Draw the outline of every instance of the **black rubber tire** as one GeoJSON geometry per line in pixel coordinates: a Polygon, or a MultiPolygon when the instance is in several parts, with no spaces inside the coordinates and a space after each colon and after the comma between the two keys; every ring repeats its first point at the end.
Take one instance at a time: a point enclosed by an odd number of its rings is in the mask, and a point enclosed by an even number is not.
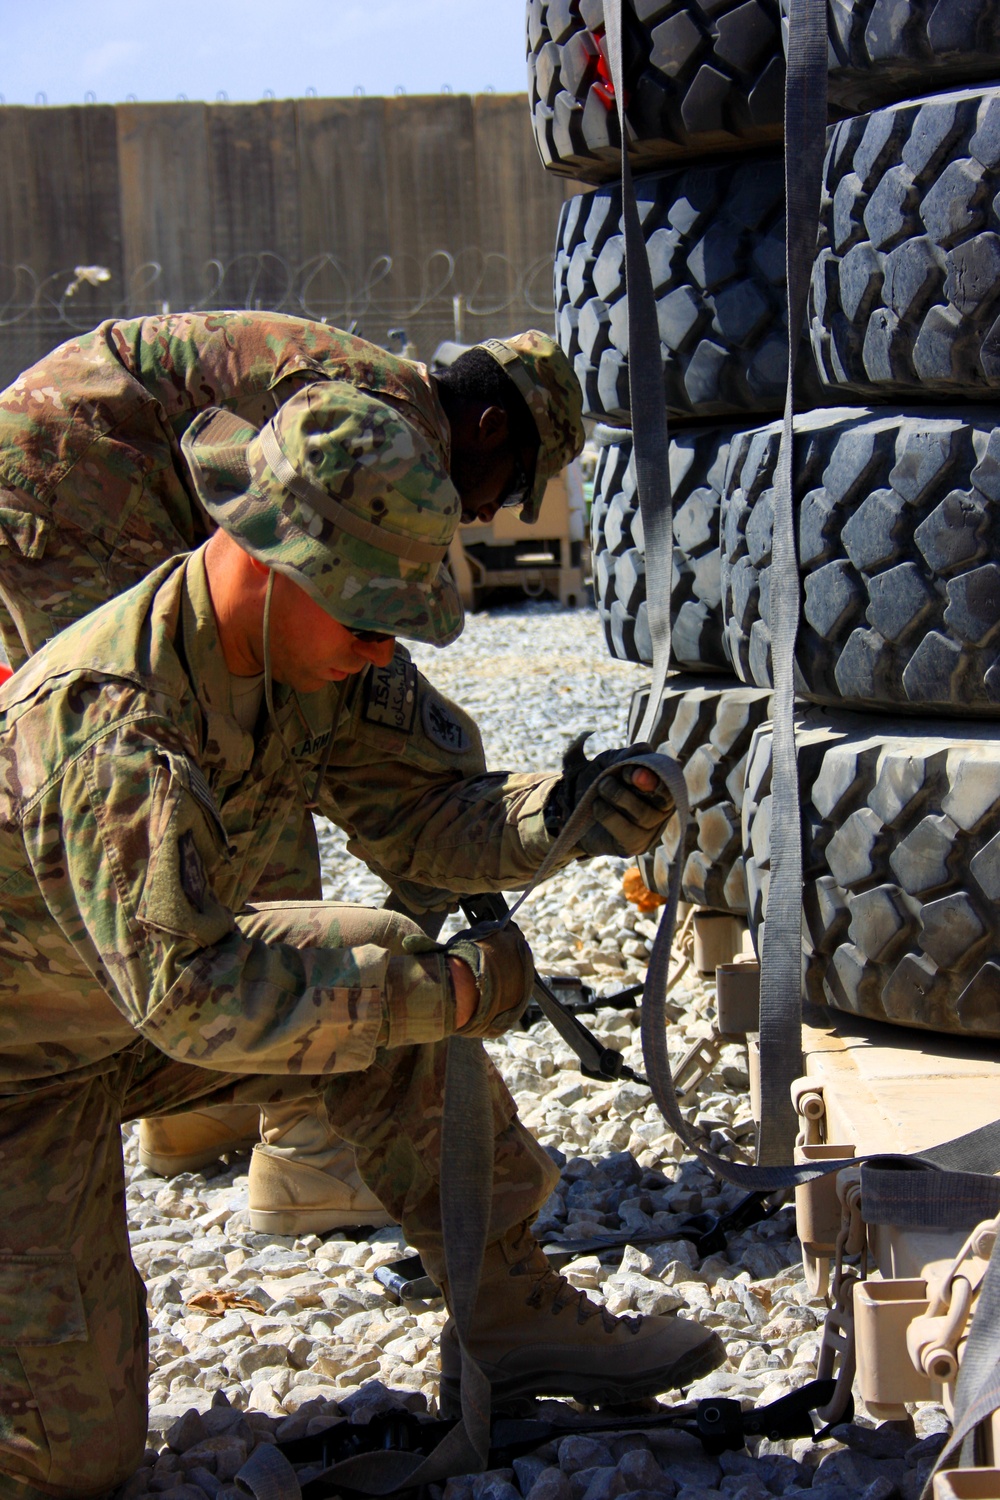
{"type": "MultiPolygon", "coordinates": [[[[961,412],[937,411],[815,412],[797,420],[795,491],[803,598],[796,652],[797,692],[817,703],[995,717],[1000,715],[1000,542],[1000,412],[966,408],[961,412]]],[[[780,423],[733,437],[722,509],[722,590],[726,650],[739,679],[762,687],[771,685],[770,608],[772,486],[780,439],[780,423]]]]}
{"type": "MultiPolygon", "coordinates": [[[[993,727],[973,725],[935,735],[930,725],[813,709],[800,720],[798,739],[804,851],[803,932],[805,991],[809,1000],[876,1020],[944,1032],[1000,1037],[1000,734],[993,727]]],[[[751,929],[759,951],[767,904],[771,818],[771,733],[765,725],[754,736],[747,764],[743,808],[743,842],[751,929]]]]}
{"type": "MultiPolygon", "coordinates": [[[[703,0],[628,0],[623,12],[623,51],[628,121],[636,147],[629,154],[636,172],[682,157],[764,144],[781,139],[783,121],[784,62],[777,0],[703,0]]],[[[614,179],[620,168],[620,137],[616,107],[604,54],[604,0],[527,0],[528,87],[536,142],[542,162],[549,170],[585,182],[599,183],[614,179]]]]}
{"type": "MultiPolygon", "coordinates": [[[[746,758],[755,729],[767,718],[770,693],[728,681],[678,676],[666,685],[651,742],[673,755],[682,767],[689,793],[692,814],[683,856],[682,899],[698,906],[745,915],[748,909],[743,871],[741,813],[746,758]]],[[[676,817],[669,822],[653,863],[654,886],[665,896],[671,867],[677,856],[679,830],[676,817]]],[[[633,737],[644,715],[649,686],[633,694],[629,718],[629,738],[633,737]]]]}
{"type": "MultiPolygon", "coordinates": [[[[896,99],[996,78],[1000,73],[1000,10],[996,0],[864,0],[839,0],[829,8],[830,64],[828,86],[830,103],[853,114],[896,99]]],[[[782,11],[787,14],[787,0],[782,0],[782,11]]]]}
{"type": "MultiPolygon", "coordinates": [[[[719,527],[720,503],[732,428],[713,427],[682,430],[672,435],[670,445],[674,516],[674,581],[672,593],[672,665],[684,671],[732,673],[724,650],[719,565],[719,527]]],[[[596,600],[610,655],[619,659],[652,664],[652,650],[647,615],[643,529],[636,494],[631,432],[599,426],[594,433],[598,448],[591,519],[591,538],[596,600]]]]}
{"type": "MultiPolygon", "coordinates": [[[[635,181],[657,303],[667,406],[672,416],[688,418],[766,413],[783,409],[787,366],[787,310],[785,292],[783,170],[779,155],[770,153],[754,159],[653,174],[635,181]]],[[[627,303],[624,290],[620,187],[605,187],[568,199],[560,216],[555,265],[556,324],[561,345],[573,363],[584,392],[584,411],[618,425],[629,426],[627,303]]],[[[822,391],[805,348],[800,406],[823,404],[822,391]]]]}
{"type": "Polygon", "coordinates": [[[1000,386],[1000,88],[945,94],[860,115],[833,128],[827,154],[819,249],[813,268],[810,304],[813,351],[824,382],[881,401],[895,397],[927,399],[930,392],[952,398],[984,398],[1000,386]]]}

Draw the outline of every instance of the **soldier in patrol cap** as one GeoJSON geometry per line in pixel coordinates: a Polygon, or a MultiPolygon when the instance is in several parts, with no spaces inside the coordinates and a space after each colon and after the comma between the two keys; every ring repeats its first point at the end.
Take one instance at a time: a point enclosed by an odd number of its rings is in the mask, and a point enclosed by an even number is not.
{"type": "MultiPolygon", "coordinates": [[[[290,810],[304,800],[348,831],[350,849],[378,871],[453,896],[528,882],[595,773],[603,776],[592,827],[571,853],[638,853],[654,843],[671,808],[649,772],[577,766],[560,774],[486,773],[476,726],[418,673],[396,636],[444,645],[462,629],[461,603],[443,562],[463,504],[435,442],[402,401],[329,377],[303,386],[260,426],[234,410],[208,409],[188,423],[181,442],[190,484],[218,528],[209,540],[58,634],[0,689],[0,863],[6,882],[0,945],[0,1319],[0,1473],[19,1483],[21,1498],[102,1496],[135,1468],[145,1443],[146,1324],[128,1246],[119,1128],[123,1119],[222,1104],[286,1105],[321,1097],[329,1123],[354,1146],[361,1176],[447,1290],[438,1194],[445,1038],[497,1036],[519,1018],[531,990],[532,957],[517,929],[439,949],[402,915],[309,900],[271,903],[252,898],[290,810]],[[237,703],[256,694],[262,708],[247,731],[237,703]]],[[[494,1130],[493,1215],[469,1344],[499,1394],[630,1400],[691,1381],[725,1356],[715,1333],[672,1317],[614,1318],[553,1272],[529,1228],[558,1173],[519,1121],[510,1094],[487,1063],[494,1130]]],[[[483,505],[502,499],[515,474],[508,452],[478,489],[483,505]]],[[[456,1392],[459,1346],[450,1324],[442,1336],[442,1386],[456,1392]]]]}
{"type": "MultiPolygon", "coordinates": [[[[109,323],[54,350],[0,396],[0,636],[15,667],[60,629],[147,575],[153,567],[207,538],[215,523],[188,481],[178,442],[200,411],[214,405],[261,423],[307,383],[326,378],[349,382],[364,400],[377,395],[418,425],[457,487],[464,520],[490,519],[500,504],[520,504],[523,518],[534,521],[547,480],[575,456],[583,442],[580,390],[569,363],[554,341],[538,331],[484,343],[441,375],[325,325],[274,313],[182,314],[109,323]]],[[[255,1228],[281,1234],[319,1232],[359,1224],[383,1225],[389,1218],[355,1173],[352,1151],[330,1133],[320,1106],[311,1101],[272,1107],[263,1117],[263,1141],[251,1160],[250,1217],[255,1228]]],[[[139,1154],[145,1166],[164,1175],[201,1168],[225,1152],[259,1140],[258,1110],[236,1106],[142,1121],[139,1154]]],[[[287,811],[283,834],[252,895],[261,899],[318,899],[321,893],[318,850],[310,812],[301,802],[287,811]]],[[[236,702],[243,727],[252,732],[259,702],[253,691],[236,702]]],[[[407,884],[408,905],[415,909],[423,894],[407,884]]]]}

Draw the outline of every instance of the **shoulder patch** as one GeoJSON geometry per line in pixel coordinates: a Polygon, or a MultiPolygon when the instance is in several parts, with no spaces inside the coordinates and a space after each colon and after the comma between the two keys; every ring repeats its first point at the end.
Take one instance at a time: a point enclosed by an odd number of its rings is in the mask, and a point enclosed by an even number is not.
{"type": "Polygon", "coordinates": [[[182,834],[178,841],[179,873],[181,887],[190,904],[200,913],[204,913],[208,886],[206,874],[202,860],[196,846],[193,833],[189,830],[182,834]]]}
{"type": "Polygon", "coordinates": [[[429,740],[443,750],[456,754],[461,754],[469,748],[470,738],[464,726],[453,715],[448,705],[432,693],[427,693],[422,698],[421,709],[422,725],[429,740]]]}
{"type": "Polygon", "coordinates": [[[365,721],[387,727],[408,735],[412,733],[416,708],[417,686],[417,670],[413,663],[397,655],[386,668],[371,668],[365,679],[363,703],[363,717],[365,721]]]}

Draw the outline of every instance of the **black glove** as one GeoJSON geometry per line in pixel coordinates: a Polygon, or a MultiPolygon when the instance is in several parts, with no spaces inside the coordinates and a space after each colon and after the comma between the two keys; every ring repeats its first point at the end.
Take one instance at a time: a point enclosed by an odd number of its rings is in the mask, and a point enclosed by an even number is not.
{"type": "Polygon", "coordinates": [[[637,754],[651,753],[653,747],[647,744],[635,745],[624,749],[603,751],[589,761],[582,747],[592,731],[587,731],[576,738],[564,753],[562,776],[549,794],[544,811],[545,828],[551,838],[557,836],[594,781],[602,780],[601,788],[592,805],[593,821],[577,841],[577,848],[581,855],[610,855],[630,857],[645,853],[657,843],[663,828],[674,809],[673,799],[661,782],[653,792],[640,791],[632,783],[633,770],[614,771],[615,765],[637,754]]]}

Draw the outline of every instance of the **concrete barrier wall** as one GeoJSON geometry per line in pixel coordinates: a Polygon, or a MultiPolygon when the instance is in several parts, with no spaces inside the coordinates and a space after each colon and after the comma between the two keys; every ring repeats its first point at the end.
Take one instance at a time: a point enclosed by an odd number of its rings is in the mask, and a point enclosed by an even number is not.
{"type": "Polygon", "coordinates": [[[390,328],[405,328],[423,358],[457,329],[468,341],[530,325],[552,329],[551,264],[557,214],[569,186],[543,172],[536,155],[524,95],[275,100],[251,104],[172,103],[0,108],[0,385],[65,338],[108,317],[200,307],[265,307],[322,318],[384,343],[390,328]]]}

